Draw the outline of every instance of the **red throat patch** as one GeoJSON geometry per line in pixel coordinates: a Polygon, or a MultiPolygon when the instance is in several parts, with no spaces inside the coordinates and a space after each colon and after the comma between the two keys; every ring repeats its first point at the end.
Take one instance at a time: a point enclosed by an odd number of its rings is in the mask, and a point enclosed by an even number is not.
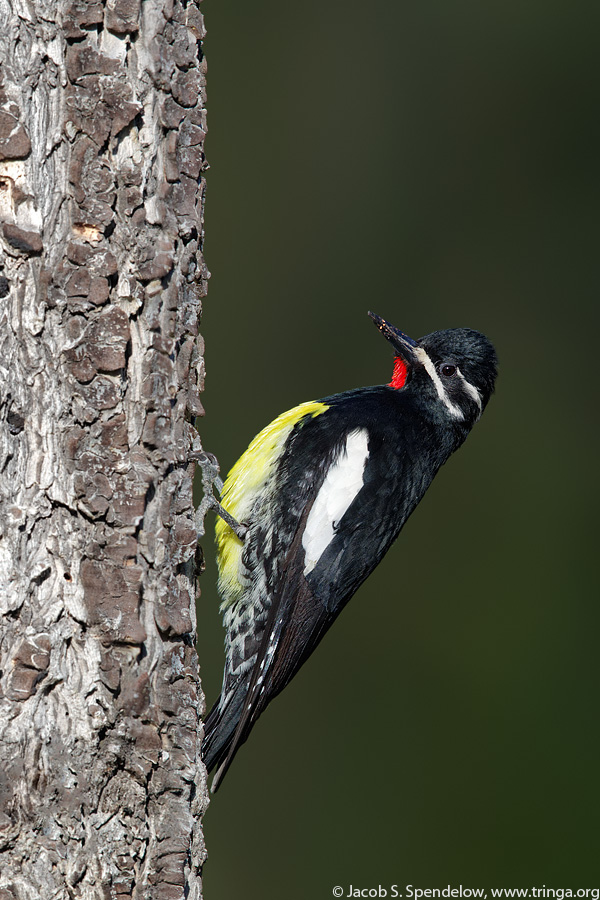
{"type": "Polygon", "coordinates": [[[399,390],[399,389],[403,388],[406,382],[408,372],[406,363],[399,357],[395,357],[393,376],[389,386],[399,390]]]}

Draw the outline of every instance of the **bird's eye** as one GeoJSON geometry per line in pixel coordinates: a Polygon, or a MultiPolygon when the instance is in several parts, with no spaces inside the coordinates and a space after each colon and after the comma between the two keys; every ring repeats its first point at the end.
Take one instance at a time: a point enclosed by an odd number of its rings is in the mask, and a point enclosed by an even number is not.
{"type": "Polygon", "coordinates": [[[455,375],[457,371],[457,366],[450,364],[442,364],[439,369],[440,374],[445,377],[451,377],[455,375]]]}

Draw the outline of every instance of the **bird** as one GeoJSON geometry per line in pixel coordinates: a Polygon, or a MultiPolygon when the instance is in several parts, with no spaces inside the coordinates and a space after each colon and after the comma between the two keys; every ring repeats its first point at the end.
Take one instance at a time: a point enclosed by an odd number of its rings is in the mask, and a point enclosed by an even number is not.
{"type": "Polygon", "coordinates": [[[282,691],[305,662],[351,597],[383,558],[443,464],[460,447],[485,408],[495,387],[498,360],[492,343],[480,332],[467,328],[441,330],[414,340],[384,319],[370,311],[369,316],[394,350],[393,373],[389,384],[358,388],[299,405],[279,416],[256,436],[226,477],[218,504],[216,529],[219,588],[225,633],[226,660],[221,694],[205,720],[201,755],[209,772],[216,768],[211,790],[216,791],[236,753],[271,700],[282,691]]]}

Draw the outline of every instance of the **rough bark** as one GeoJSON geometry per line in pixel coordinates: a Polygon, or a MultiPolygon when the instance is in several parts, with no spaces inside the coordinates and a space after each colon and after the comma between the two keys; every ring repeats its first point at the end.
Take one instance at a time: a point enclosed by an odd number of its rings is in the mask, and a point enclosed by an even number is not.
{"type": "Polygon", "coordinates": [[[0,0],[0,826],[0,900],[201,897],[199,869],[204,857],[200,820],[208,798],[197,736],[202,705],[195,648],[194,573],[195,535],[190,467],[185,464],[193,434],[189,416],[199,414],[202,363],[197,321],[207,275],[201,255],[205,114],[202,16],[191,0],[0,0]]]}

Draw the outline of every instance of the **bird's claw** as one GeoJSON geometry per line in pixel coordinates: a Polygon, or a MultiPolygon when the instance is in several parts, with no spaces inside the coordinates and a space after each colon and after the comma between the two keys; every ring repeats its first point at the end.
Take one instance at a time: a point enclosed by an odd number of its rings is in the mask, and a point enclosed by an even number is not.
{"type": "Polygon", "coordinates": [[[204,519],[209,509],[214,510],[229,526],[240,540],[244,541],[249,527],[238,522],[221,504],[212,491],[215,487],[220,496],[223,489],[223,482],[219,474],[220,470],[218,461],[215,455],[203,450],[193,450],[187,460],[197,462],[202,472],[202,482],[203,498],[196,511],[196,526],[199,539],[205,535],[204,519]]]}
{"type": "Polygon", "coordinates": [[[200,466],[202,473],[203,490],[205,494],[211,492],[214,485],[220,495],[223,488],[223,482],[219,475],[220,469],[219,464],[215,455],[203,450],[193,450],[188,457],[188,462],[195,462],[200,466]]]}

